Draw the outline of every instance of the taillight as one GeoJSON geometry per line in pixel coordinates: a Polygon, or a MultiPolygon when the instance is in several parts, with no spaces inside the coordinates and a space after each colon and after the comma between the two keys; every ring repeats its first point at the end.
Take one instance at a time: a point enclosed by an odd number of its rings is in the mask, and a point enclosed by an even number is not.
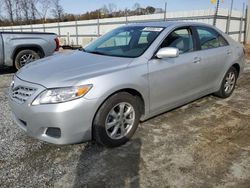
{"type": "Polygon", "coordinates": [[[59,51],[60,46],[60,42],[58,38],[55,38],[55,40],[56,46],[55,51],[59,51]]]}

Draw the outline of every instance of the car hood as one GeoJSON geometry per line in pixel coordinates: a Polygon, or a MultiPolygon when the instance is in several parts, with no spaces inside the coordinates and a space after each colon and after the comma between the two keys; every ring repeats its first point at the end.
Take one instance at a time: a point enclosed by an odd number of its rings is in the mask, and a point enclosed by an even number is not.
{"type": "Polygon", "coordinates": [[[76,51],[70,52],[59,53],[53,56],[48,57],[31,63],[25,66],[19,70],[16,74],[16,76],[25,81],[26,81],[42,85],[47,88],[54,87],[74,85],[76,82],[87,79],[104,74],[110,72],[115,71],[126,68],[133,60],[132,58],[123,58],[107,56],[93,54],[80,51],[76,51]]]}

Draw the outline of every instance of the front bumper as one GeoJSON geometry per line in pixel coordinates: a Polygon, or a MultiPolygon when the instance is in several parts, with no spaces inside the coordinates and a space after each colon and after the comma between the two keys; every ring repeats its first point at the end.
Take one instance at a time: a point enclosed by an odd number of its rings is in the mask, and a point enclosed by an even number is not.
{"type": "Polygon", "coordinates": [[[38,88],[37,90],[28,100],[21,104],[16,102],[10,95],[9,98],[9,102],[13,117],[13,118],[17,125],[23,129],[29,136],[51,143],[58,144],[70,144],[88,141],[92,139],[92,122],[97,106],[96,100],[89,100],[82,98],[67,102],[63,103],[32,106],[31,104],[37,95],[42,92],[45,88],[39,85],[34,84],[27,82],[25,82],[15,77],[15,84],[28,85],[28,86],[38,88]],[[52,136],[48,134],[48,130],[56,130],[60,130],[60,135],[52,136]]]}

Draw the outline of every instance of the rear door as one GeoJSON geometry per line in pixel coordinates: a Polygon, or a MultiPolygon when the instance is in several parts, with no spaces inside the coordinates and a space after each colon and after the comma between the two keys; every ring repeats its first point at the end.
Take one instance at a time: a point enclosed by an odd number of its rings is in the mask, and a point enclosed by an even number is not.
{"type": "Polygon", "coordinates": [[[0,65],[1,67],[4,63],[4,46],[1,32],[0,35],[0,65]]]}
{"type": "Polygon", "coordinates": [[[200,68],[199,64],[202,59],[196,55],[196,44],[194,36],[192,29],[188,27],[183,28],[179,28],[170,33],[164,40],[158,49],[165,47],[174,47],[179,49],[180,53],[179,57],[171,58],[159,59],[154,57],[148,62],[149,72],[150,101],[151,112],[163,110],[182,103],[186,101],[196,93],[198,89],[199,85],[200,68]]]}
{"type": "Polygon", "coordinates": [[[196,27],[195,27],[198,40],[199,49],[197,53],[201,58],[202,56],[202,61],[199,66],[200,66],[202,70],[200,73],[199,84],[203,91],[204,90],[211,90],[216,87],[217,87],[218,83],[221,78],[222,74],[224,74],[224,71],[227,64],[226,64],[232,57],[232,50],[225,38],[215,30],[213,28],[202,26],[198,26],[196,27]]]}

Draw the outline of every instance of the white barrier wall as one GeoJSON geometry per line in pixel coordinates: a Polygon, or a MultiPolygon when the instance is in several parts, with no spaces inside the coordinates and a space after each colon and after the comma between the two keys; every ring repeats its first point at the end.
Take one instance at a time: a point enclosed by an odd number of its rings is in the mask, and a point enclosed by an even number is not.
{"type": "MultiPolygon", "coordinates": [[[[119,26],[129,23],[137,22],[156,21],[164,21],[164,13],[159,13],[161,14],[156,14],[126,17],[110,18],[90,20],[78,21],[65,22],[44,24],[26,25],[19,26],[1,27],[0,31],[21,31],[50,32],[57,33],[60,37],[61,43],[67,45],[67,44],[71,45],[74,44],[85,45],[99,36],[119,26]]],[[[190,21],[201,22],[209,24],[213,24],[214,14],[215,9],[206,9],[204,10],[181,11],[179,12],[167,12],[166,16],[167,20],[175,20],[190,21]]],[[[232,38],[238,41],[240,37],[242,43],[244,39],[245,19],[245,15],[240,11],[232,10],[232,18],[230,22],[229,33],[232,38]],[[240,35],[240,30],[242,30],[241,38],[240,35]]],[[[219,9],[216,25],[219,29],[225,32],[227,26],[229,9],[219,9]]]]}

